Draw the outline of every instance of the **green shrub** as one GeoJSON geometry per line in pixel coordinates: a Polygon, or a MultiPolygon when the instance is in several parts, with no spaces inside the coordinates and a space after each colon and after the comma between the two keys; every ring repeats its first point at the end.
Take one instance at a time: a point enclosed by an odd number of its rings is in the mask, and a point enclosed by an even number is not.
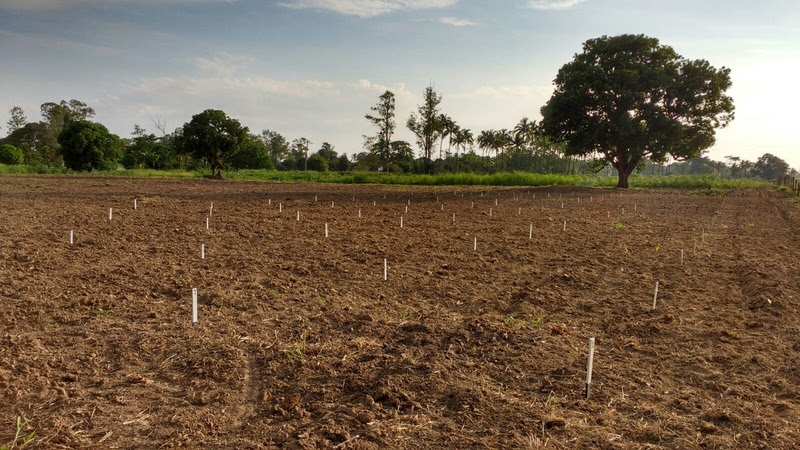
{"type": "Polygon", "coordinates": [[[24,155],[22,150],[12,145],[8,144],[0,145],[0,163],[4,164],[13,165],[22,164],[24,161],[24,155]]]}
{"type": "Polygon", "coordinates": [[[324,172],[328,171],[328,163],[320,154],[314,154],[309,157],[307,165],[307,169],[311,171],[324,172]]]}

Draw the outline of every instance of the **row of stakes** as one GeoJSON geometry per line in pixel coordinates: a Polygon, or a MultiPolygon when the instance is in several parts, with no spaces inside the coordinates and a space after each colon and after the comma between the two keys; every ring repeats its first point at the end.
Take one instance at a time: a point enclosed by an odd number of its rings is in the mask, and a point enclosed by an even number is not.
{"type": "MultiPolygon", "coordinates": [[[[585,381],[585,390],[584,395],[586,399],[590,399],[595,343],[595,337],[589,338],[588,348],[587,365],[585,381]]],[[[198,311],[198,292],[197,288],[192,288],[192,327],[196,326],[199,322],[198,311]]],[[[659,282],[656,280],[652,309],[655,310],[657,305],[659,282]]],[[[388,281],[388,260],[384,257],[383,266],[383,277],[384,281],[388,281]]],[[[214,207],[212,201],[209,211],[209,215],[206,219],[206,229],[210,228],[210,216],[212,216],[214,207]]],[[[325,222],[324,227],[325,238],[329,238],[329,231],[328,224],[325,222]]],[[[74,230],[70,230],[69,240],[70,244],[74,244],[74,230]]],[[[205,260],[205,244],[201,244],[201,259],[205,260]]],[[[109,208],[108,221],[113,220],[113,208],[109,208]]],[[[684,261],[684,252],[681,248],[680,259],[680,264],[683,265],[684,261]]],[[[532,239],[533,228],[533,224],[529,225],[529,239],[532,239]]],[[[473,238],[473,251],[477,250],[477,237],[473,238]]],[[[705,228],[703,227],[701,233],[701,240],[705,241],[705,228]]],[[[133,204],[134,210],[138,210],[138,202],[135,198],[133,204]]],[[[300,221],[300,211],[297,211],[295,220],[300,221]]],[[[403,215],[400,218],[400,227],[403,228],[403,215]]],[[[563,230],[566,231],[567,220],[563,224],[563,230]]],[[[279,212],[282,212],[282,203],[279,203],[279,212]]],[[[489,210],[489,217],[493,216],[491,207],[489,210]]],[[[452,216],[452,221],[455,222],[455,212],[452,216]]],[[[635,203],[633,211],[637,211],[637,206],[635,203]]],[[[518,215],[521,214],[521,208],[518,208],[518,215]]],[[[408,213],[408,205],[406,205],[405,212],[408,213]]],[[[358,211],[359,218],[361,218],[361,210],[358,211]]],[[[495,198],[495,207],[499,201],[495,198]]],[[[334,207],[334,202],[332,201],[330,206],[334,207]]],[[[563,200],[560,207],[564,207],[563,200]]],[[[624,216],[624,207],[621,212],[624,216]]],[[[473,201],[470,208],[474,207],[473,201]]],[[[443,203],[440,210],[444,209],[443,203]]],[[[315,202],[318,198],[315,194],[315,202]]],[[[373,207],[377,203],[373,201],[373,207]]],[[[715,213],[714,223],[717,217],[715,213]]],[[[271,198],[268,203],[271,205],[271,198]]],[[[437,195],[437,203],[439,198],[437,195]]]]}

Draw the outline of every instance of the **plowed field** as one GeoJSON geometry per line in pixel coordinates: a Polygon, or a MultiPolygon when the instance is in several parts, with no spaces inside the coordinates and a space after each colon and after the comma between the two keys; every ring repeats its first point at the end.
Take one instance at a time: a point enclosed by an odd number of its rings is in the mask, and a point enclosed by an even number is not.
{"type": "Polygon", "coordinates": [[[797,448],[800,434],[800,209],[773,190],[737,191],[707,195],[686,191],[570,188],[440,188],[287,184],[52,176],[0,177],[0,446],[12,443],[17,416],[31,420],[25,431],[37,430],[33,442],[44,448],[106,447],[467,448],[797,448]],[[583,395],[589,337],[597,339],[590,399],[583,395]],[[199,292],[198,325],[192,326],[192,288],[199,292]]]}

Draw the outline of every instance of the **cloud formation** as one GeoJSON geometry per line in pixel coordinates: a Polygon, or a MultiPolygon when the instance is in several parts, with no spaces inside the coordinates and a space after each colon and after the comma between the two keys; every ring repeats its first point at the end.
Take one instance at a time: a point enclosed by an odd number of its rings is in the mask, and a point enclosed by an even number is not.
{"type": "Polygon", "coordinates": [[[479,25],[478,23],[467,19],[451,17],[443,17],[438,20],[441,23],[450,25],[458,27],[471,26],[475,26],[479,25]]]}
{"type": "Polygon", "coordinates": [[[0,9],[7,9],[27,11],[50,10],[71,8],[79,6],[108,5],[109,3],[126,4],[168,5],[183,4],[220,3],[232,3],[237,0],[0,0],[0,9]]]}
{"type": "Polygon", "coordinates": [[[539,10],[564,10],[569,9],[587,0],[530,0],[529,5],[531,8],[539,10]]]}
{"type": "Polygon", "coordinates": [[[459,0],[289,0],[278,3],[285,7],[295,9],[308,9],[332,11],[341,14],[358,16],[364,18],[373,17],[393,12],[440,8],[451,6],[457,3],[459,0]]]}

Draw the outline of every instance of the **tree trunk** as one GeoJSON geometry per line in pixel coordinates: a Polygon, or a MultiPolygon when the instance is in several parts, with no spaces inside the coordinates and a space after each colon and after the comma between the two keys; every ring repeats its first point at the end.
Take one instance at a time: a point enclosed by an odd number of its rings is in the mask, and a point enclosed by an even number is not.
{"type": "Polygon", "coordinates": [[[619,176],[618,181],[617,188],[625,188],[625,189],[629,188],[629,175],[626,170],[619,170],[618,168],[618,174],[619,176]]]}
{"type": "Polygon", "coordinates": [[[215,164],[211,164],[211,179],[222,179],[221,171],[220,170],[220,166],[215,164]]]}

